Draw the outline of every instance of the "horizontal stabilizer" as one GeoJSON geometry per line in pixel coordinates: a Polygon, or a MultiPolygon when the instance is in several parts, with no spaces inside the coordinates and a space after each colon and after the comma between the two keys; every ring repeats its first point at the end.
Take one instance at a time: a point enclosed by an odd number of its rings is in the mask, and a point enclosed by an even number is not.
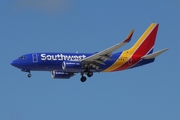
{"type": "Polygon", "coordinates": [[[142,57],[142,59],[152,59],[156,57],[164,52],[168,50],[168,48],[161,50],[148,55],[142,57]]]}

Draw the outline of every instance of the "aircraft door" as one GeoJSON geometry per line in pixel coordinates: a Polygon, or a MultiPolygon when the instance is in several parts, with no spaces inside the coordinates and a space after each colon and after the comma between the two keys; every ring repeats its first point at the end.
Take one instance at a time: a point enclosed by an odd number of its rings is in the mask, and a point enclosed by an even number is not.
{"type": "Polygon", "coordinates": [[[32,59],[33,63],[37,63],[38,61],[38,55],[36,54],[32,54],[32,59]]]}
{"type": "Polygon", "coordinates": [[[130,57],[128,61],[128,65],[132,65],[132,57],[130,57]]]}

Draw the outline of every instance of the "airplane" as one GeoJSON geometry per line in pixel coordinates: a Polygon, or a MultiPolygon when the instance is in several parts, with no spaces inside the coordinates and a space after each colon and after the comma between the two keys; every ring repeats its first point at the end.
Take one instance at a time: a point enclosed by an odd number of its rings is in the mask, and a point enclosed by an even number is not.
{"type": "Polygon", "coordinates": [[[128,36],[122,42],[118,43],[113,46],[99,52],[91,53],[77,53],[79,52],[74,53],[54,52],[50,52],[32,53],[23,55],[16,59],[11,62],[11,65],[20,69],[24,72],[28,72],[28,75],[29,79],[32,75],[31,76],[31,71],[51,71],[52,78],[63,79],[68,79],[74,76],[75,74],[80,73],[81,77],[80,80],[81,82],[85,82],[87,78],[84,76],[91,77],[92,77],[94,72],[112,72],[124,70],[133,68],[148,64],[154,62],[156,57],[164,52],[168,50],[168,48],[166,48],[156,52],[153,52],[155,42],[159,24],[157,23],[152,23],[137,41],[130,49],[125,50],[121,52],[113,53],[115,51],[130,41],[134,32],[134,29],[132,29],[128,36]]]}

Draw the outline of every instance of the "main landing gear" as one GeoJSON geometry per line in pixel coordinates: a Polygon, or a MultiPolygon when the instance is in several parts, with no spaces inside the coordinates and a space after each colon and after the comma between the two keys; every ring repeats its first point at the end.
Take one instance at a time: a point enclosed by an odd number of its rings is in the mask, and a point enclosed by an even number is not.
{"type": "Polygon", "coordinates": [[[88,77],[92,77],[93,76],[93,72],[89,71],[87,74],[88,77]]]}
{"type": "Polygon", "coordinates": [[[81,80],[80,78],[81,82],[85,82],[87,78],[86,77],[82,75],[81,80]]]}
{"type": "MultiPolygon", "coordinates": [[[[80,80],[82,81],[80,82],[84,82],[88,79],[84,76],[84,72],[80,74],[82,75],[82,76],[80,80]]],[[[89,71],[86,73],[88,77],[92,77],[93,76],[93,72],[89,71]]]]}

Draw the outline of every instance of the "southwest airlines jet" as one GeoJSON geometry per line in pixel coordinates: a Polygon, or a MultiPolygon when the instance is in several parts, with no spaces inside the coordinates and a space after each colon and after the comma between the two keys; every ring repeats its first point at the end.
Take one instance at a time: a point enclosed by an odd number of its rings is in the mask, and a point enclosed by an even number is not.
{"type": "Polygon", "coordinates": [[[36,53],[26,54],[21,56],[17,59],[12,61],[11,64],[12,65],[20,69],[22,70],[20,71],[28,72],[28,77],[31,77],[31,71],[51,71],[52,77],[53,78],[64,79],[68,79],[78,73],[82,74],[80,79],[82,83],[86,81],[86,79],[85,75],[89,77],[93,76],[94,71],[95,72],[113,72],[137,67],[148,64],[154,62],[155,58],[159,55],[169,49],[166,49],[168,48],[155,52],[153,52],[155,42],[159,24],[155,23],[152,23],[147,29],[133,46],[129,49],[125,50],[121,52],[113,53],[115,51],[130,41],[133,34],[134,30],[131,31],[125,40],[113,46],[99,52],[93,53],[76,53],[48,52],[36,53]]]}

